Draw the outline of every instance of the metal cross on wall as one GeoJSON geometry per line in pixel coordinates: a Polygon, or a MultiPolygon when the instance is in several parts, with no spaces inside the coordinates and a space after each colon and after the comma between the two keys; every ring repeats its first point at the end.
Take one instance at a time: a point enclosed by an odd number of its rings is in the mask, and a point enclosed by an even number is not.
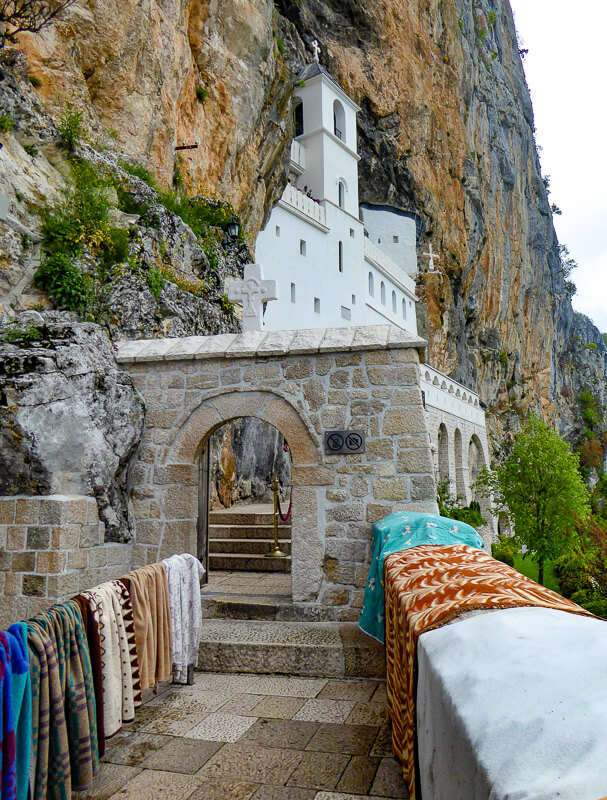
{"type": "Polygon", "coordinates": [[[276,281],[263,279],[260,265],[254,263],[245,265],[244,276],[242,280],[232,282],[228,288],[228,298],[232,301],[241,303],[243,308],[242,326],[244,331],[259,330],[263,329],[263,304],[268,301],[277,299],[276,281]]]}

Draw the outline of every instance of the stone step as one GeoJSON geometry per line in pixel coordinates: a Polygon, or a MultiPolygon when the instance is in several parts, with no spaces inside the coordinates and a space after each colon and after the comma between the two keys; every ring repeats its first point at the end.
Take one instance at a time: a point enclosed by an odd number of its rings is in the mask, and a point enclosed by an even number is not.
{"type": "Polygon", "coordinates": [[[220,571],[246,571],[273,572],[290,572],[291,566],[291,561],[290,557],[282,558],[277,558],[234,553],[209,553],[209,569],[220,571]]]}
{"type": "MultiPolygon", "coordinates": [[[[256,538],[269,539],[273,538],[273,525],[214,525],[209,525],[209,539],[226,539],[230,538],[239,539],[244,538],[249,539],[256,538]]],[[[278,537],[281,539],[290,539],[291,535],[291,527],[286,525],[278,525],[278,537]]]]}
{"type": "MultiPolygon", "coordinates": [[[[252,539],[248,538],[236,539],[224,539],[214,538],[209,540],[209,552],[212,554],[217,553],[232,554],[237,553],[242,554],[263,555],[274,549],[274,542],[273,538],[261,539],[252,539]]],[[[291,543],[289,539],[280,539],[279,537],[278,542],[280,549],[288,555],[291,553],[291,543]]]]}
{"type": "Polygon", "coordinates": [[[273,512],[233,512],[229,510],[223,511],[211,511],[209,514],[209,521],[210,525],[269,525],[273,524],[273,512]]]}
{"type": "Polygon", "coordinates": [[[208,619],[203,620],[198,669],[207,672],[270,674],[281,674],[328,678],[335,677],[385,678],[384,648],[381,644],[362,633],[355,623],[264,621],[256,620],[208,619]]]}

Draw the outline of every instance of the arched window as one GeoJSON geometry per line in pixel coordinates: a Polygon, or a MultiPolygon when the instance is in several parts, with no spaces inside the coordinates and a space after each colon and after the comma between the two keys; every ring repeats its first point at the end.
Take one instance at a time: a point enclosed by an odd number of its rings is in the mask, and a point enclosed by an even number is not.
{"type": "Polygon", "coordinates": [[[345,114],[343,106],[339,100],[335,100],[333,106],[334,133],[336,137],[343,141],[345,140],[345,114]]]}
{"type": "Polygon", "coordinates": [[[300,98],[296,98],[294,102],[293,113],[295,133],[295,137],[303,135],[304,131],[304,111],[303,102],[300,98]]]}
{"type": "Polygon", "coordinates": [[[397,299],[396,292],[392,290],[392,309],[393,313],[397,314],[397,299]]]}
{"type": "Polygon", "coordinates": [[[339,240],[338,245],[338,268],[340,273],[343,273],[343,242],[339,240]]]}
{"type": "Polygon", "coordinates": [[[380,287],[380,294],[381,302],[384,306],[386,303],[386,291],[384,282],[382,280],[380,287]]]}
{"type": "Polygon", "coordinates": [[[345,205],[345,186],[343,181],[338,181],[338,203],[339,207],[343,209],[345,205]]]}
{"type": "Polygon", "coordinates": [[[368,288],[369,294],[372,298],[374,295],[374,280],[372,272],[368,272],[368,288]]]}
{"type": "Polygon", "coordinates": [[[402,301],[402,315],[403,319],[406,319],[407,316],[406,311],[406,301],[404,298],[402,301]]]}

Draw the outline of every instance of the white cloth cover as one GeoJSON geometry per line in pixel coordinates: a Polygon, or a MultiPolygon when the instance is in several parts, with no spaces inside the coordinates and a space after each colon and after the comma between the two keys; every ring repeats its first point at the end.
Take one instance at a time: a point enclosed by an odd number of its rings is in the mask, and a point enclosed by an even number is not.
{"type": "Polygon", "coordinates": [[[172,627],[172,645],[173,681],[180,683],[187,683],[188,666],[197,662],[202,626],[201,589],[201,581],[204,574],[204,568],[196,557],[188,553],[172,556],[162,561],[166,571],[169,594],[169,604],[172,627]]]}
{"type": "Polygon", "coordinates": [[[418,642],[417,737],[420,771],[421,800],[596,800],[607,797],[607,622],[544,608],[519,608],[486,613],[422,634],[418,642]]]}

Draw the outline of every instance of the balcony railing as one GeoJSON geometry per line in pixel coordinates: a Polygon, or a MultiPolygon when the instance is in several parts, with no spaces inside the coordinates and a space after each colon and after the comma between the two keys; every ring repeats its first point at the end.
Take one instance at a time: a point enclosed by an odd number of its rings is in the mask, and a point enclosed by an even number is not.
{"type": "Polygon", "coordinates": [[[413,294],[415,294],[415,281],[391,259],[371,242],[368,238],[364,238],[364,257],[396,282],[413,294]]]}
{"type": "Polygon", "coordinates": [[[292,166],[299,172],[303,172],[305,169],[305,149],[303,145],[293,139],[291,146],[290,157],[292,166]]]}
{"type": "Polygon", "coordinates": [[[303,215],[326,227],[326,216],[325,209],[291,184],[287,184],[280,201],[287,206],[296,210],[303,215]]]}
{"type": "Polygon", "coordinates": [[[484,424],[484,412],[480,404],[480,399],[477,393],[445,375],[427,364],[420,364],[420,386],[425,396],[425,405],[450,413],[480,425],[484,424]]]}

